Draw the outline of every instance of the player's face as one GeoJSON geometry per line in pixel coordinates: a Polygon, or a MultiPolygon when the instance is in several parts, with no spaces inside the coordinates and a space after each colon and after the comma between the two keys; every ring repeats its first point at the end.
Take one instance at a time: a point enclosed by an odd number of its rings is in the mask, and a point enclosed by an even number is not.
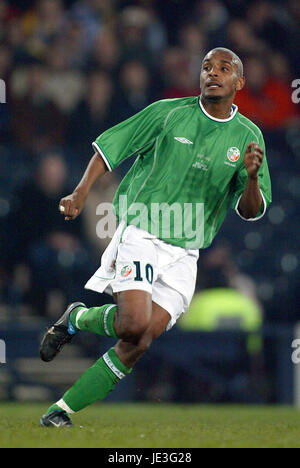
{"type": "Polygon", "coordinates": [[[208,53],[203,62],[200,77],[200,83],[201,93],[207,100],[219,100],[223,98],[233,98],[236,92],[242,88],[244,84],[244,78],[239,76],[238,67],[233,58],[229,53],[218,51],[220,52],[208,53]]]}

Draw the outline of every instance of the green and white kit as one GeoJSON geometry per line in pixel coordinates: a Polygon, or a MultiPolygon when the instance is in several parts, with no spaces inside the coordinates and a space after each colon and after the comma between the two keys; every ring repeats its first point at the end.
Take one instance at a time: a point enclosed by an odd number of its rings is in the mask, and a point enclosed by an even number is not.
{"type": "MultiPolygon", "coordinates": [[[[127,224],[133,224],[146,230],[164,241],[178,246],[198,249],[208,247],[217,233],[231,204],[235,210],[239,198],[243,191],[247,180],[247,172],[244,166],[243,159],[247,144],[252,141],[257,142],[265,151],[265,146],[262,134],[258,127],[239,113],[237,107],[233,107],[231,116],[224,120],[216,119],[208,115],[197,97],[160,100],[132,117],[100,135],[93,144],[95,150],[99,152],[110,170],[114,170],[118,165],[130,156],[137,155],[137,160],[122,181],[114,199],[114,208],[119,221],[123,218],[127,224]],[[150,214],[161,204],[167,204],[169,208],[176,204],[182,206],[182,213],[186,213],[186,223],[183,216],[182,226],[171,226],[170,238],[164,235],[164,227],[161,223],[162,213],[156,218],[150,214]],[[130,211],[131,204],[143,206],[148,213],[148,225],[139,226],[137,222],[143,216],[137,216],[136,210],[130,211]],[[203,233],[198,239],[196,234],[191,237],[195,228],[203,233]],[[197,206],[202,209],[197,221],[197,206]],[[127,210],[122,209],[125,195],[127,210]]],[[[271,187],[266,155],[259,173],[259,182],[265,203],[255,219],[261,218],[271,199],[271,187]]]]}
{"type": "MultiPolygon", "coordinates": [[[[114,199],[114,208],[118,221],[125,232],[125,240],[121,238],[119,229],[107,250],[103,256],[101,267],[87,284],[87,288],[101,292],[106,289],[117,293],[118,288],[142,289],[155,295],[156,284],[161,276],[161,265],[157,251],[151,255],[145,251],[145,246],[138,247],[136,238],[138,229],[148,234],[156,246],[166,244],[168,248],[175,247],[174,260],[185,256],[191,260],[181,267],[186,269],[186,273],[181,272],[182,277],[190,276],[194,291],[198,250],[209,246],[220,228],[231,205],[241,217],[237,209],[239,200],[244,190],[248,177],[243,161],[247,143],[258,142],[265,152],[265,145],[261,131],[255,124],[238,112],[237,106],[233,105],[230,118],[222,120],[212,117],[204,110],[199,96],[157,101],[129,119],[104,132],[93,144],[94,149],[102,156],[109,170],[113,170],[130,156],[137,156],[135,163],[121,182],[114,199]],[[128,256],[126,256],[126,242],[135,245],[135,249],[128,248],[128,256]],[[118,259],[122,248],[122,261],[119,266],[118,259]],[[177,248],[182,252],[177,256],[177,248]]],[[[263,200],[262,208],[251,221],[261,219],[271,201],[271,184],[265,153],[259,173],[259,184],[263,200]]],[[[181,312],[187,309],[191,298],[190,291],[186,296],[184,282],[181,290],[176,285],[181,312]]],[[[180,314],[175,306],[168,305],[167,311],[177,319],[180,314]]],[[[166,298],[174,286],[174,281],[167,280],[165,294],[166,298]]],[[[180,269],[173,272],[180,277],[180,269]]]]}

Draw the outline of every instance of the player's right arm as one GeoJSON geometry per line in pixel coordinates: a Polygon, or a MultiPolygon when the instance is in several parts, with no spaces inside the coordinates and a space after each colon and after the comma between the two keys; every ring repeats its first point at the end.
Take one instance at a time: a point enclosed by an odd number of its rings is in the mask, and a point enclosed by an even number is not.
{"type": "Polygon", "coordinates": [[[155,138],[161,133],[166,118],[174,106],[173,100],[161,100],[153,103],[128,119],[112,127],[101,134],[92,145],[96,151],[89,164],[84,174],[82,179],[72,194],[66,197],[61,200],[59,206],[61,213],[65,216],[65,220],[73,220],[79,215],[83,208],[85,201],[92,186],[96,179],[104,174],[107,170],[112,171],[122,163],[127,158],[142,152],[144,148],[150,144],[154,144],[155,138]]]}
{"type": "Polygon", "coordinates": [[[103,175],[107,171],[107,167],[99,153],[95,153],[91,159],[83,176],[81,180],[75,189],[73,193],[61,199],[59,205],[59,209],[61,213],[65,218],[66,221],[73,220],[80,214],[83,208],[88,195],[92,186],[97,179],[103,175]]]}

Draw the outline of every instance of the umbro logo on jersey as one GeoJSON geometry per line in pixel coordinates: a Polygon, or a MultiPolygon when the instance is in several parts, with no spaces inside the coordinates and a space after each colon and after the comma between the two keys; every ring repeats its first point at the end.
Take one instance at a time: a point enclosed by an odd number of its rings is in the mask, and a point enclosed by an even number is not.
{"type": "Polygon", "coordinates": [[[184,144],[192,144],[194,143],[189,140],[183,137],[174,137],[174,139],[184,144]]]}

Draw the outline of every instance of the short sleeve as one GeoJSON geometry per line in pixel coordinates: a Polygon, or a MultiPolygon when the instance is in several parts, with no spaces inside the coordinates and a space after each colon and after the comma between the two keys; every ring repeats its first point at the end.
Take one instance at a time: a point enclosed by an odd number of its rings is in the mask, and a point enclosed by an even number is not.
{"type": "Polygon", "coordinates": [[[243,217],[238,210],[239,202],[241,198],[245,188],[248,178],[247,170],[244,165],[241,168],[238,173],[234,190],[234,195],[232,205],[232,207],[241,218],[247,221],[256,221],[263,217],[265,213],[267,208],[272,200],[271,183],[267,160],[265,144],[261,131],[258,137],[258,142],[264,151],[263,162],[259,171],[258,175],[258,179],[260,190],[262,196],[263,202],[261,207],[259,211],[255,217],[247,219],[243,217]]]}
{"type": "Polygon", "coordinates": [[[102,133],[93,143],[94,150],[100,154],[109,170],[111,171],[120,165],[126,159],[134,155],[158,136],[163,128],[164,116],[165,113],[163,108],[162,101],[157,101],[128,119],[102,133]]]}

